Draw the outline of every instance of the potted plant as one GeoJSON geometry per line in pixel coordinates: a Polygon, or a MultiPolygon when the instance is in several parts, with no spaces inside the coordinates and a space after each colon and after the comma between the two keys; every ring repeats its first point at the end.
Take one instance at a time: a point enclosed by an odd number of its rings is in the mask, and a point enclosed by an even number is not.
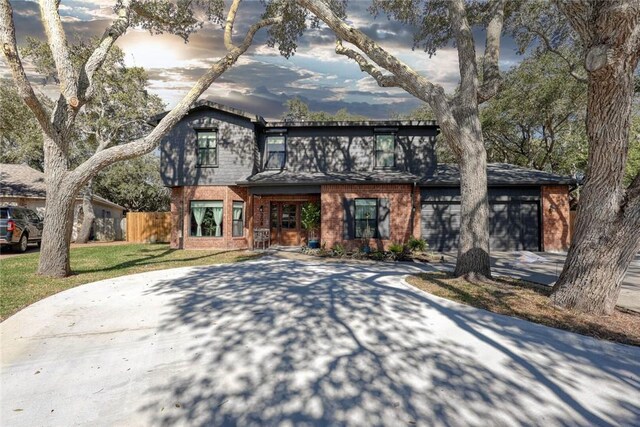
{"type": "Polygon", "coordinates": [[[321,216],[321,210],[318,204],[309,202],[303,205],[301,211],[301,225],[308,233],[308,247],[311,249],[317,249],[320,247],[317,233],[320,226],[321,216]]]}

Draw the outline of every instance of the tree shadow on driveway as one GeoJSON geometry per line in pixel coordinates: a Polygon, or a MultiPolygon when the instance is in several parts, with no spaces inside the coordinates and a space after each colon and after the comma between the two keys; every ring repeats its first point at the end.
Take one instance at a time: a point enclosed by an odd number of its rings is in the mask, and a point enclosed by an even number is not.
{"type": "Polygon", "coordinates": [[[603,342],[457,304],[428,295],[406,285],[400,278],[425,268],[404,264],[351,265],[266,258],[246,263],[193,269],[181,278],[154,283],[146,293],[171,295],[171,304],[162,315],[159,333],[180,331],[194,335],[188,347],[189,360],[184,369],[174,370],[163,385],[149,388],[141,400],[140,412],[157,425],[268,425],[289,424],[320,425],[462,425],[510,424],[581,425],[640,425],[640,349],[603,342]]]}

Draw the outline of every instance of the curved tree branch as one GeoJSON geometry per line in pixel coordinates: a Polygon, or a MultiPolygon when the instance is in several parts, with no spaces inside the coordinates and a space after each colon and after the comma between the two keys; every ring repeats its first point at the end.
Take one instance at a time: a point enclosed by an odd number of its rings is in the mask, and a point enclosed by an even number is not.
{"type": "Polygon", "coordinates": [[[61,92],[67,103],[73,108],[79,108],[76,73],[74,69],[70,54],[66,37],[58,11],[58,3],[54,0],[40,0],[40,4],[41,16],[52,55],[60,82],[61,92]]]}
{"type": "Polygon", "coordinates": [[[439,97],[445,93],[442,87],[434,84],[417,73],[406,64],[387,52],[361,31],[348,25],[339,17],[335,14],[327,4],[320,0],[297,0],[297,3],[309,10],[331,28],[341,40],[347,41],[357,47],[379,66],[394,74],[402,83],[402,87],[413,95],[421,99],[435,97],[439,97]]]}
{"type": "Polygon", "coordinates": [[[227,17],[225,25],[224,38],[224,43],[227,50],[231,50],[235,47],[232,41],[233,26],[234,26],[237,11],[239,7],[241,0],[234,0],[231,5],[227,17]]]}
{"type": "Polygon", "coordinates": [[[375,79],[380,87],[399,87],[400,84],[395,76],[391,75],[385,75],[377,68],[371,64],[359,53],[351,49],[344,47],[340,39],[336,39],[336,45],[335,52],[348,57],[355,61],[360,67],[361,71],[365,72],[375,79]]]}
{"type": "Polygon", "coordinates": [[[576,70],[576,64],[571,61],[559,50],[553,47],[549,39],[546,34],[542,31],[536,28],[528,27],[528,30],[537,36],[541,39],[545,46],[546,50],[552,53],[557,56],[567,64],[568,69],[569,73],[573,78],[582,83],[587,83],[587,77],[578,73],[576,70]]]}
{"type": "Polygon", "coordinates": [[[93,94],[93,85],[92,79],[94,74],[102,65],[107,57],[109,52],[116,40],[126,32],[130,24],[130,17],[132,0],[124,0],[118,13],[118,17],[105,31],[99,44],[86,61],[81,68],[81,73],[78,80],[78,92],[79,104],[82,105],[89,101],[93,94]]]}
{"type": "MultiPolygon", "coordinates": [[[[327,25],[336,35],[340,39],[348,42],[360,49],[372,61],[380,67],[386,70],[394,76],[399,86],[417,98],[430,104],[438,118],[443,134],[448,135],[457,134],[458,128],[448,99],[442,86],[434,84],[381,47],[361,31],[349,25],[333,12],[329,6],[323,0],[296,0],[298,4],[310,11],[327,25]]],[[[448,141],[455,151],[459,142],[453,139],[448,141]]]]}
{"type": "Polygon", "coordinates": [[[52,138],[55,132],[49,120],[49,114],[37,97],[25,73],[17,48],[13,18],[13,10],[8,0],[0,0],[0,39],[5,57],[11,71],[17,89],[21,97],[34,114],[44,132],[52,138]]]}
{"type": "Polygon", "coordinates": [[[93,155],[67,176],[76,192],[91,178],[99,171],[108,166],[119,161],[126,160],[152,151],[168,133],[178,121],[188,113],[190,107],[213,82],[236,62],[241,55],[250,47],[257,31],[262,28],[280,22],[282,18],[278,17],[261,20],[250,27],[242,43],[228,52],[225,56],[221,58],[203,75],[199,79],[183,99],[166,115],[162,119],[154,129],[146,137],[121,145],[111,147],[93,155]]]}

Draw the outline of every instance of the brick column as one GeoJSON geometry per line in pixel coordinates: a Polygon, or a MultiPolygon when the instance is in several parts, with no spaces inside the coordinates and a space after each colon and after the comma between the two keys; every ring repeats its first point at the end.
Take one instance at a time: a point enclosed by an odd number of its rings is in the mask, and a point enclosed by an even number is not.
{"type": "Polygon", "coordinates": [[[182,215],[181,215],[183,208],[183,194],[182,187],[172,187],[171,190],[170,202],[171,226],[170,247],[173,249],[182,249],[182,232],[183,234],[182,225],[182,215]]]}
{"type": "Polygon", "coordinates": [[[564,185],[558,185],[554,186],[543,186],[541,193],[542,225],[542,247],[543,251],[566,251],[570,243],[570,216],[569,195],[568,186],[564,185]]]}

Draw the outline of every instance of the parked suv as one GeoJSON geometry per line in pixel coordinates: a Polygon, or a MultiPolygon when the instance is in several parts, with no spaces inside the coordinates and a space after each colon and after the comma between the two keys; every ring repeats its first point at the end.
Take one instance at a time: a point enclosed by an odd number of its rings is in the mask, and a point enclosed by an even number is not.
{"type": "Polygon", "coordinates": [[[20,252],[26,252],[29,243],[36,243],[40,245],[42,236],[43,224],[42,218],[33,210],[26,208],[14,206],[4,206],[0,208],[0,246],[3,248],[9,246],[20,252]]]}

